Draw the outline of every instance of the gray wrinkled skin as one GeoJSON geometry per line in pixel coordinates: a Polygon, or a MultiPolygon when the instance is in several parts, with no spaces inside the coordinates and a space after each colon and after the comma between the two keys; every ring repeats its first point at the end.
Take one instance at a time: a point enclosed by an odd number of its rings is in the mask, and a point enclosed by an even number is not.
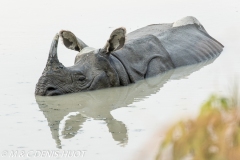
{"type": "Polygon", "coordinates": [[[109,39],[104,47],[100,49],[94,49],[87,46],[84,42],[79,39],[70,31],[62,31],[54,37],[50,50],[48,60],[45,68],[36,86],[35,94],[42,96],[50,96],[98,89],[119,86],[125,86],[143,79],[157,75],[178,67],[200,63],[217,57],[223,51],[223,45],[221,44],[209,35],[199,21],[193,17],[186,17],[171,24],[160,24],[150,25],[132,32],[125,36],[126,32],[125,28],[119,28],[113,31],[109,39]],[[68,48],[79,52],[76,56],[74,65],[70,67],[66,67],[61,64],[57,57],[57,48],[59,36],[63,39],[64,45],[68,48]]]}

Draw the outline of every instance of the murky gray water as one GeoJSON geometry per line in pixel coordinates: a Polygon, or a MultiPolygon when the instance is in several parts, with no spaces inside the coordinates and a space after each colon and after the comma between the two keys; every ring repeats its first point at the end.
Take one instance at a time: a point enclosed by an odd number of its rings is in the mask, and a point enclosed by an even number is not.
{"type": "MultiPolygon", "coordinates": [[[[187,116],[194,116],[198,111],[200,105],[211,93],[227,94],[233,81],[238,79],[240,72],[240,5],[238,0],[226,1],[195,1],[185,0],[180,2],[176,0],[164,1],[151,0],[147,1],[93,1],[84,2],[73,0],[67,2],[42,0],[37,2],[28,0],[17,1],[7,0],[1,0],[0,11],[0,65],[1,78],[0,88],[1,105],[0,122],[1,129],[0,136],[0,154],[4,151],[11,151],[62,150],[82,150],[86,151],[84,159],[129,159],[143,154],[146,142],[158,130],[163,130],[177,119],[187,116]],[[127,87],[115,88],[55,97],[34,97],[35,85],[44,68],[52,39],[56,32],[62,29],[70,30],[90,46],[95,47],[103,47],[112,30],[120,26],[125,26],[129,32],[145,25],[156,23],[172,22],[188,15],[196,16],[209,33],[225,46],[224,51],[214,62],[200,64],[171,71],[157,77],[142,81],[127,87]]],[[[72,65],[76,52],[66,49],[63,45],[59,45],[59,58],[62,63],[68,66],[72,65]]],[[[11,158],[0,155],[0,159],[42,159],[39,157],[11,158]]],[[[153,149],[149,149],[148,159],[153,155],[153,149]]]]}

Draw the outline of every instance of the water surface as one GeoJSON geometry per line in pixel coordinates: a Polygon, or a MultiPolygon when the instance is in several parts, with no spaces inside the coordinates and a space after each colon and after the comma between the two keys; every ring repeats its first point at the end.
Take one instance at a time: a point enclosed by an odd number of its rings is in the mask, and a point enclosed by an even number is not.
{"type": "MultiPolygon", "coordinates": [[[[72,0],[67,2],[55,0],[51,1],[43,0],[38,2],[27,0],[18,1],[8,0],[1,0],[0,11],[0,36],[0,63],[1,81],[0,100],[1,111],[0,116],[1,138],[0,153],[4,150],[86,150],[85,159],[130,159],[144,153],[144,146],[150,137],[158,130],[164,130],[176,120],[183,117],[196,115],[200,105],[211,93],[227,94],[232,82],[240,77],[240,6],[238,0],[226,1],[202,1],[198,0],[194,1],[186,0],[180,2],[175,0],[165,1],[154,0],[144,1],[112,1],[108,0],[102,1],[83,1],[72,0]],[[91,47],[103,47],[112,30],[123,25],[129,32],[141,27],[151,24],[172,22],[188,15],[196,16],[210,34],[225,46],[223,53],[215,61],[170,71],[157,77],[142,81],[131,86],[53,97],[34,97],[35,85],[43,70],[47,61],[48,53],[53,36],[61,29],[70,30],[91,47]]],[[[60,61],[67,66],[72,65],[77,52],[66,49],[63,45],[59,45],[58,53],[60,61]]],[[[148,156],[153,156],[152,151],[148,156]]],[[[25,157],[20,159],[29,159],[25,157]]]]}

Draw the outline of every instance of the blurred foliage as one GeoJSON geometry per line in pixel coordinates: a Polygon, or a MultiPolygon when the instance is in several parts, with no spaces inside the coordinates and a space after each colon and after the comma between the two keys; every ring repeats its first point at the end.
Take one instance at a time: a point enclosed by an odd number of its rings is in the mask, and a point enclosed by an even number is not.
{"type": "Polygon", "coordinates": [[[173,159],[174,160],[192,159],[195,160],[240,160],[240,126],[239,109],[231,98],[228,99],[216,96],[211,96],[202,106],[200,112],[198,116],[195,120],[189,120],[181,121],[172,126],[167,132],[160,146],[156,160],[166,159],[166,152],[168,155],[167,160],[173,159]]]}

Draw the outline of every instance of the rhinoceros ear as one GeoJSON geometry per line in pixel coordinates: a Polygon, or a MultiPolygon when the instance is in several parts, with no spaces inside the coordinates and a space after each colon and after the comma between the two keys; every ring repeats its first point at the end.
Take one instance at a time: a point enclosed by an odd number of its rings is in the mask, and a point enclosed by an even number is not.
{"type": "Polygon", "coordinates": [[[59,34],[62,39],[64,45],[68,48],[73,50],[78,51],[80,52],[83,48],[87,47],[87,45],[75,36],[72,32],[64,30],[61,30],[59,34]]]}
{"type": "Polygon", "coordinates": [[[110,53],[110,52],[118,50],[122,48],[125,42],[125,39],[126,29],[122,27],[120,28],[118,28],[113,31],[110,36],[110,37],[107,42],[103,49],[106,53],[110,53]]]}

